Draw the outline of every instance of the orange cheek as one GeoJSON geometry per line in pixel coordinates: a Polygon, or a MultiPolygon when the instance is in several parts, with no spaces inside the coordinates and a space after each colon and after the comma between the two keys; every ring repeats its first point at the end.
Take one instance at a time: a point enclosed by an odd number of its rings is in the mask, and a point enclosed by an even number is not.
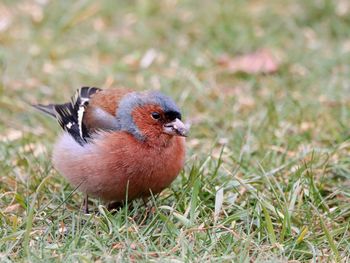
{"type": "Polygon", "coordinates": [[[158,106],[152,105],[148,105],[150,106],[139,107],[134,109],[132,113],[133,120],[140,131],[142,135],[144,135],[148,137],[160,136],[161,133],[162,135],[162,124],[152,119],[151,114],[153,112],[162,112],[161,108],[158,106]]]}

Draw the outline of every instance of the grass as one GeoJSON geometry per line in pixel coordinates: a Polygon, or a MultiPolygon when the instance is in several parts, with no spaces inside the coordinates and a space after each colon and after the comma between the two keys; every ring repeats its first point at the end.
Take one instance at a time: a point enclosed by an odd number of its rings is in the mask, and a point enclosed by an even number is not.
{"type": "Polygon", "coordinates": [[[172,1],[95,1],[83,0],[72,3],[68,1],[3,1],[0,5],[0,176],[0,261],[63,262],[159,261],[212,262],[346,262],[350,260],[350,135],[349,131],[350,109],[350,8],[347,1],[316,0],[308,1],[242,1],[172,1]],[[67,100],[74,90],[84,85],[103,87],[128,86],[137,89],[159,89],[175,98],[187,119],[192,122],[191,136],[187,140],[188,155],[185,169],[172,185],[156,199],[152,199],[152,208],[147,209],[140,201],[131,202],[118,213],[112,215],[95,199],[94,206],[100,213],[87,216],[79,212],[83,196],[74,190],[51,166],[50,154],[55,137],[60,132],[56,123],[32,110],[27,103],[61,101],[67,100]],[[276,74],[231,74],[216,62],[224,54],[233,57],[260,49],[268,47],[282,62],[276,74]],[[148,53],[156,53],[151,65],[140,62],[148,53]]]}

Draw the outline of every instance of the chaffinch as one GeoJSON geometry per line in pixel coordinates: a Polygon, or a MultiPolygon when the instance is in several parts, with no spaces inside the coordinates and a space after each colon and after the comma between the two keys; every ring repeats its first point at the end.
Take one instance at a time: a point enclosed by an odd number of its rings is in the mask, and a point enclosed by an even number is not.
{"type": "Polygon", "coordinates": [[[157,194],[170,185],[184,166],[185,154],[185,137],[189,128],[181,120],[182,116],[179,109],[172,99],[156,91],[137,92],[125,89],[105,89],[83,87],[77,91],[69,103],[62,104],[36,105],[32,106],[57,119],[61,127],[64,131],[57,141],[54,147],[52,160],[55,168],[74,186],[86,194],[85,205],[85,211],[88,212],[88,195],[97,197],[107,202],[122,202],[126,199],[145,198],[153,194],[157,194]]]}

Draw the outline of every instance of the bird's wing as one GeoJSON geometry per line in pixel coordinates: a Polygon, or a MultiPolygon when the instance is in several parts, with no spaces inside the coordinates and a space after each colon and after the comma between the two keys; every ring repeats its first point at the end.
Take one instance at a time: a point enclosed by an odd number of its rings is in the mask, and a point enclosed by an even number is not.
{"type": "Polygon", "coordinates": [[[61,127],[71,135],[78,143],[82,145],[87,142],[91,135],[93,133],[99,130],[119,130],[120,128],[119,122],[116,117],[119,103],[123,96],[132,91],[127,89],[110,89],[104,90],[94,87],[83,87],[77,90],[70,103],[42,105],[43,104],[33,105],[35,108],[57,119],[61,127]]]}
{"type": "Polygon", "coordinates": [[[107,89],[97,93],[92,96],[84,116],[83,122],[89,130],[120,130],[119,123],[116,117],[116,112],[117,112],[120,100],[128,93],[132,91],[128,89],[117,88],[119,89],[107,89]]]}
{"type": "Polygon", "coordinates": [[[90,99],[92,95],[97,93],[101,91],[101,89],[93,87],[83,87],[78,89],[75,94],[72,98],[70,103],[61,104],[57,104],[41,105],[43,104],[33,105],[33,106],[43,112],[57,119],[60,126],[72,136],[78,143],[82,145],[87,142],[87,140],[90,136],[90,132],[86,126],[83,122],[84,114],[89,104],[90,99]]]}
{"type": "Polygon", "coordinates": [[[84,114],[89,104],[90,99],[92,95],[96,93],[101,91],[101,89],[93,87],[82,87],[76,91],[75,95],[71,98],[71,103],[62,104],[58,105],[54,105],[55,114],[58,121],[61,127],[71,135],[78,143],[83,144],[87,142],[87,139],[91,136],[86,126],[83,121],[84,114]]]}

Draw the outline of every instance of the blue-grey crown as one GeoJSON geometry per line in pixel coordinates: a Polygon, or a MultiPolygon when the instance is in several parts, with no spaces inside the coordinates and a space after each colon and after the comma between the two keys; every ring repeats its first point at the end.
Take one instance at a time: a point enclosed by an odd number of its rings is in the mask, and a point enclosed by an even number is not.
{"type": "Polygon", "coordinates": [[[152,104],[160,106],[164,112],[169,112],[177,114],[181,116],[179,109],[173,100],[169,97],[157,91],[150,91],[148,92],[132,92],[125,95],[120,102],[116,115],[119,121],[121,130],[126,131],[134,135],[137,139],[142,140],[146,139],[144,137],[133,120],[132,116],[132,112],[135,107],[141,107],[147,104],[152,104]]]}

